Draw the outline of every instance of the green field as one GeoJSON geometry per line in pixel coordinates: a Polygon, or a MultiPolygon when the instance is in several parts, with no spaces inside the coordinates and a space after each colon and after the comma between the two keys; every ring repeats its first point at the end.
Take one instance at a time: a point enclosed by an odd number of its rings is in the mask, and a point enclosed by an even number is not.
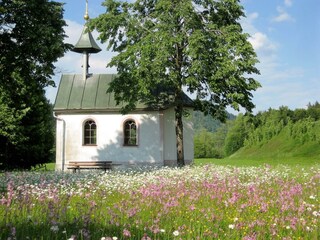
{"type": "Polygon", "coordinates": [[[253,166],[254,167],[268,165],[272,166],[285,165],[292,167],[297,166],[305,167],[309,167],[320,164],[320,157],[319,159],[309,158],[311,159],[305,158],[296,158],[270,159],[262,158],[264,159],[258,158],[245,158],[241,159],[239,158],[235,159],[231,158],[219,159],[205,158],[203,159],[195,159],[194,161],[195,165],[212,164],[224,166],[247,167],[253,166]]]}

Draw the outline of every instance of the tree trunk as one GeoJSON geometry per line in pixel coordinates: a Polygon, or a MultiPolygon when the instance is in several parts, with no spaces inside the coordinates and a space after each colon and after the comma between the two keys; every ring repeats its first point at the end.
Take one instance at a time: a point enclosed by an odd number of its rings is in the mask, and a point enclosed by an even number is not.
{"type": "Polygon", "coordinates": [[[178,167],[181,167],[185,165],[184,156],[183,136],[183,106],[182,104],[178,104],[175,109],[175,120],[176,134],[176,138],[177,156],[177,163],[178,167]]]}

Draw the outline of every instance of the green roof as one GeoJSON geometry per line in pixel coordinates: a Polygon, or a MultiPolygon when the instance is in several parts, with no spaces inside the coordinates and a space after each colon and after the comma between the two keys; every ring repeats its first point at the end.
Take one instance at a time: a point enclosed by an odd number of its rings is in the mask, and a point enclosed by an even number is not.
{"type": "MultiPolygon", "coordinates": [[[[84,82],[82,74],[63,74],[61,78],[55,102],[54,107],[54,111],[75,110],[101,110],[116,111],[120,111],[122,105],[116,105],[113,93],[107,93],[107,91],[109,84],[116,76],[115,74],[95,74],[88,77],[84,82]]],[[[187,106],[191,106],[192,100],[185,94],[184,99],[187,106]]],[[[139,103],[136,107],[138,110],[149,109],[146,105],[139,103]]]]}
{"type": "Polygon", "coordinates": [[[101,51],[101,49],[97,44],[94,39],[91,33],[87,28],[87,26],[85,26],[79,39],[77,43],[72,50],[72,51],[80,53],[86,52],[89,53],[97,53],[101,51]]]}
{"type": "Polygon", "coordinates": [[[111,93],[107,93],[108,85],[116,75],[107,74],[93,75],[89,77],[84,82],[82,74],[64,74],[61,78],[59,88],[58,90],[54,107],[54,110],[69,110],[92,109],[116,109],[120,110],[121,106],[117,106],[111,93]]]}

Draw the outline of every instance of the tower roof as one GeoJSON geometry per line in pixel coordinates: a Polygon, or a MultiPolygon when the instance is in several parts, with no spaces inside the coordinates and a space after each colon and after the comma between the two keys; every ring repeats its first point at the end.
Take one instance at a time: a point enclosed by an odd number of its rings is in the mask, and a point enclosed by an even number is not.
{"type": "Polygon", "coordinates": [[[86,0],[86,11],[84,17],[85,23],[84,28],[80,37],[77,43],[72,50],[72,51],[80,53],[97,53],[101,51],[101,48],[98,46],[93,37],[87,26],[87,23],[89,19],[88,8],[88,0],[86,0]]]}
{"type": "Polygon", "coordinates": [[[90,53],[97,53],[101,51],[101,49],[97,44],[94,39],[91,33],[87,27],[86,24],[78,41],[72,50],[72,51],[80,53],[85,53],[83,52],[90,53]]]}

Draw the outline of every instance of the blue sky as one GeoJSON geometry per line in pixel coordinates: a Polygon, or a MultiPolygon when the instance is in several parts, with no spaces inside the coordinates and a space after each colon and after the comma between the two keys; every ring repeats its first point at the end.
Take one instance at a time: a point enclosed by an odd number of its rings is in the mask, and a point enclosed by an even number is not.
{"type": "MultiPolygon", "coordinates": [[[[263,86],[253,93],[253,101],[256,106],[254,113],[267,110],[271,107],[276,109],[282,106],[287,106],[291,109],[303,108],[309,103],[320,102],[320,6],[319,0],[241,0],[247,17],[241,20],[244,31],[250,34],[250,41],[256,51],[260,62],[257,66],[262,74],[255,77],[263,86]]],[[[83,16],[85,11],[85,0],[64,0],[65,7],[64,17],[68,25],[65,30],[68,37],[65,42],[75,44],[80,36],[84,22],[83,16]]],[[[56,63],[56,73],[54,79],[57,85],[62,73],[81,73],[82,58],[78,53],[69,52],[56,63]]],[[[116,73],[115,69],[106,68],[107,64],[115,54],[107,51],[105,46],[99,43],[103,50],[98,54],[92,55],[90,59],[90,73],[116,73]]],[[[89,13],[91,19],[106,11],[101,5],[102,0],[89,0],[89,13]]],[[[51,88],[47,89],[47,96],[53,103],[58,88],[51,88]]],[[[98,36],[97,32],[93,32],[94,37],[98,36]]]]}

